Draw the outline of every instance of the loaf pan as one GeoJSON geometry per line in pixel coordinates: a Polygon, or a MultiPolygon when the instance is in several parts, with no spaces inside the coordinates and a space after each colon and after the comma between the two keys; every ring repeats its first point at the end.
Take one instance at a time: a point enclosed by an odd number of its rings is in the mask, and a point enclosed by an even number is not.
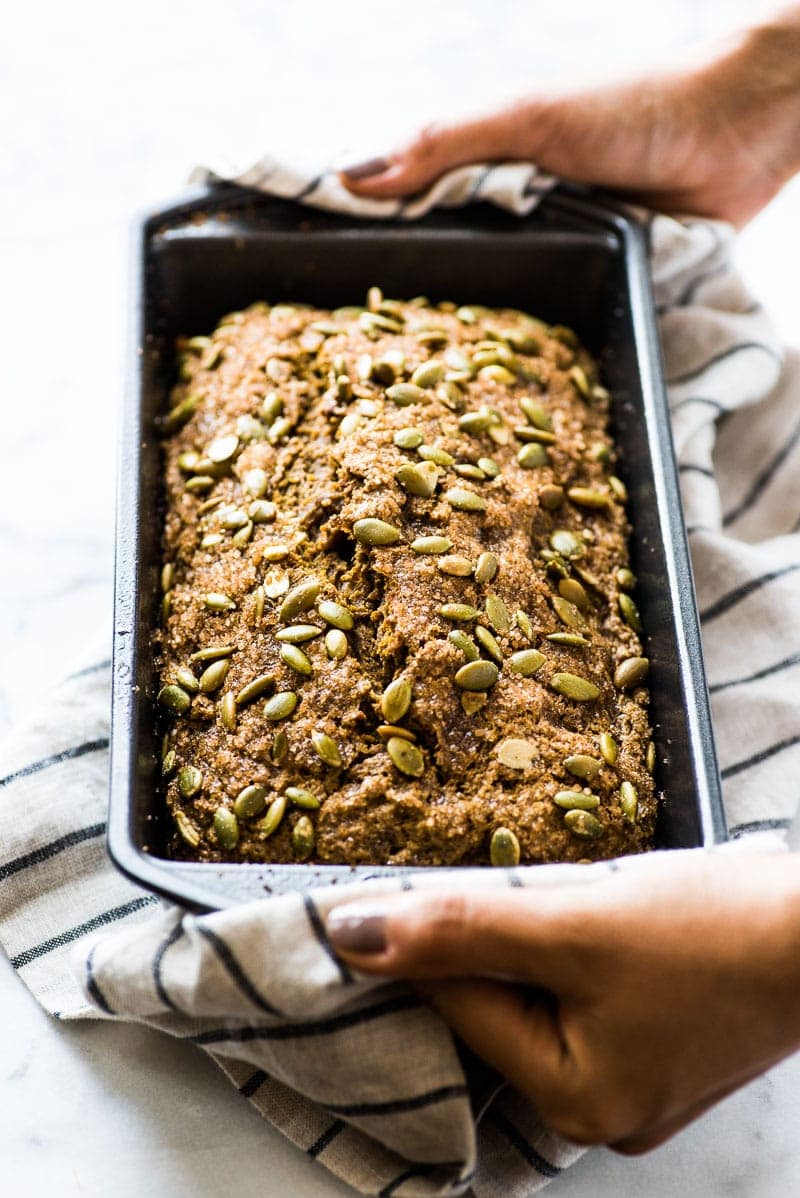
{"type": "Polygon", "coordinates": [[[259,300],[308,302],[328,308],[359,302],[373,283],[392,296],[428,295],[431,299],[520,308],[551,322],[571,326],[600,363],[602,377],[613,395],[613,432],[622,455],[619,470],[628,487],[634,532],[631,549],[651,671],[651,714],[657,751],[656,784],[663,797],[657,822],[656,845],[667,848],[709,845],[726,837],[691,567],[681,505],[649,275],[645,231],[613,203],[559,189],[550,195],[524,220],[482,203],[454,212],[435,212],[412,224],[357,219],[323,213],[226,184],[191,193],[177,203],[145,216],[135,227],[128,388],[122,433],[117,536],[110,797],[108,847],[115,864],[138,884],[195,909],[213,909],[275,893],[361,877],[414,872],[404,867],[184,863],[165,859],[168,828],[159,775],[160,743],[151,634],[158,618],[162,510],[162,456],[155,424],[175,377],[174,337],[212,331],[222,314],[259,300]]]}

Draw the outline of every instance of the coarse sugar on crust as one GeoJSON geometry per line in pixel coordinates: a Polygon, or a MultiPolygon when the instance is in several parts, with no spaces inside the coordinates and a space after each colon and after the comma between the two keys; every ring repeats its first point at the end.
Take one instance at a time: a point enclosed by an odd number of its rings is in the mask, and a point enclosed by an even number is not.
{"type": "Polygon", "coordinates": [[[617,454],[609,432],[609,396],[573,333],[514,310],[387,300],[373,287],[364,306],[324,311],[296,304],[258,304],[224,318],[213,334],[179,341],[180,378],[163,421],[166,503],[163,537],[162,622],[154,637],[165,729],[162,758],[165,800],[174,819],[169,854],[190,860],[442,865],[602,859],[651,847],[656,810],[644,655],[629,563],[625,487],[613,472],[617,454]]]}

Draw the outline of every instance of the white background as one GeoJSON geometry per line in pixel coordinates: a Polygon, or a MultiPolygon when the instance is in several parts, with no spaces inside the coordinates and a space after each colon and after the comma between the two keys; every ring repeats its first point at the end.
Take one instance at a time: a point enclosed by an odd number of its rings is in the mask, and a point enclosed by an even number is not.
{"type": "MultiPolygon", "coordinates": [[[[225,157],[242,164],[268,150],[316,165],[346,162],[389,147],[419,122],[496,102],[548,76],[645,67],[658,56],[674,60],[691,44],[767,7],[752,0],[604,0],[438,0],[285,0],[149,0],[28,3],[5,12],[0,43],[0,245],[0,731],[46,696],[47,688],[94,644],[110,643],[115,425],[122,399],[128,224],[133,213],[177,194],[193,164],[225,157]]],[[[312,1196],[345,1192],[261,1122],[201,1055],[141,1030],[109,1026],[53,1027],[7,967],[0,964],[0,1158],[16,1194],[177,1196],[306,1194],[312,1196]]],[[[800,1168],[794,1143],[800,1108],[800,1062],[796,1059],[732,1098],[658,1152],[636,1161],[597,1151],[549,1189],[555,1198],[604,1198],[619,1194],[759,1197],[800,1192],[800,1168]]],[[[743,233],[738,252],[748,280],[772,310],[783,335],[797,343],[797,226],[800,209],[800,179],[743,233]]]]}

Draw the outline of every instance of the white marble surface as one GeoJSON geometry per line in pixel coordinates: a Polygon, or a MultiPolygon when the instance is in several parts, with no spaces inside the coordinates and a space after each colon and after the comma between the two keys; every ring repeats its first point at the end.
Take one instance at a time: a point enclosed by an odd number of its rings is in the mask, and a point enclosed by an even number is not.
{"type": "MultiPolygon", "coordinates": [[[[513,93],[543,74],[649,60],[654,46],[667,53],[761,6],[754,0],[674,0],[654,7],[627,0],[563,0],[556,6],[521,0],[406,1],[397,7],[366,0],[299,0],[278,4],[263,0],[138,0],[137,4],[45,1],[6,12],[0,48],[0,110],[5,115],[0,177],[2,388],[0,395],[0,730],[9,728],[110,624],[115,426],[123,380],[127,225],[132,212],[176,194],[193,162],[225,153],[247,157],[267,148],[311,160],[338,160],[385,146],[417,121],[513,93]]],[[[160,1198],[302,1194],[312,1197],[350,1193],[263,1124],[201,1053],[140,1029],[100,1024],[55,1025],[43,1015],[9,967],[0,962],[0,1158],[17,1194],[138,1196],[143,1186],[160,1198]]],[[[550,1187],[553,1198],[606,1198],[621,1194],[761,1198],[800,1193],[800,1059],[795,1058],[734,1096],[657,1152],[633,1161],[596,1151],[550,1187]]],[[[800,183],[794,184],[741,238],[740,255],[749,279],[772,308],[785,336],[796,340],[796,271],[787,270],[786,247],[796,243],[800,183]]]]}

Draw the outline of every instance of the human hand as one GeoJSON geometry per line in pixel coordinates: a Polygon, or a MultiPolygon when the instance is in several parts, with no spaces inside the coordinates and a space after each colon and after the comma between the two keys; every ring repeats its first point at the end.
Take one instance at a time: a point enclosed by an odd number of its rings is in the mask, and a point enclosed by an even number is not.
{"type": "Polygon", "coordinates": [[[595,87],[545,88],[497,112],[453,124],[434,124],[422,130],[410,143],[386,157],[347,168],[340,177],[353,192],[372,198],[397,197],[420,191],[447,170],[472,161],[526,159],[561,177],[618,190],[635,200],[661,211],[691,213],[725,219],[740,227],[765,206],[800,167],[800,6],[794,5],[771,20],[706,51],[700,59],[682,68],[595,87]]]}
{"type": "Polygon", "coordinates": [[[553,1130],[578,1143],[606,1143],[625,1153],[645,1152],[671,1136],[713,1104],[800,1047],[800,871],[792,855],[737,859],[715,856],[666,854],[648,857],[590,883],[491,891],[419,891],[342,904],[328,912],[327,927],[335,951],[352,966],[366,973],[414,980],[453,1031],[473,1050],[533,1101],[542,1119],[553,1130]]]}

